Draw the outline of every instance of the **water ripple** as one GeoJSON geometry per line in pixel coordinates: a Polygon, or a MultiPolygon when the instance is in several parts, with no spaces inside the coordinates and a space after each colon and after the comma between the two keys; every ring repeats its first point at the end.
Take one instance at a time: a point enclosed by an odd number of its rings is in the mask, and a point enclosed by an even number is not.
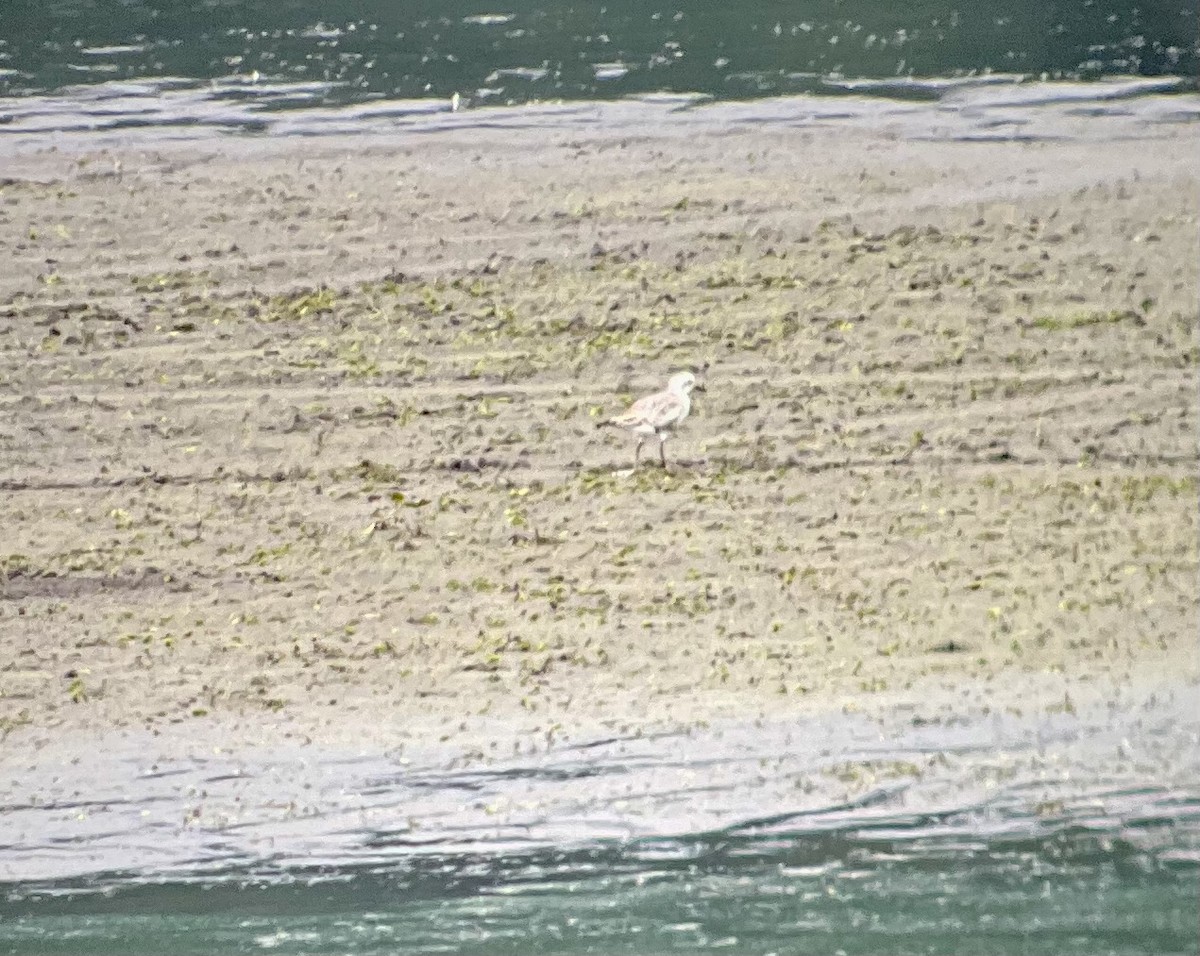
{"type": "Polygon", "coordinates": [[[664,115],[690,113],[693,119],[677,123],[683,132],[697,125],[889,125],[897,135],[930,139],[1058,139],[1087,135],[1077,121],[1089,117],[1109,136],[1116,125],[1135,135],[1160,124],[1200,121],[1200,95],[1179,79],[1116,78],[1100,82],[1025,82],[1019,76],[931,80],[821,80],[843,92],[840,96],[802,95],[721,104],[702,94],[632,95],[616,101],[490,105],[487,96],[470,109],[456,110],[451,100],[383,98],[341,103],[341,82],[302,82],[252,77],[229,77],[202,83],[181,77],[117,80],[64,88],[47,94],[0,97],[0,144],[39,141],[51,134],[73,134],[125,142],[146,136],[190,139],[218,134],[351,135],[491,128],[574,128],[599,122],[635,126],[661,123],[664,115]]]}

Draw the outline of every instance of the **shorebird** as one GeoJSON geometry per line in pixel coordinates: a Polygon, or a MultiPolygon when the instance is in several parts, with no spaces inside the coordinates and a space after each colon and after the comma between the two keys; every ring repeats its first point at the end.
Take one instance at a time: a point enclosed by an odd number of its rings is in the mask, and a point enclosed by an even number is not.
{"type": "Polygon", "coordinates": [[[683,371],[672,376],[664,390],[639,399],[625,412],[601,423],[602,426],[616,426],[637,434],[639,438],[635,454],[634,468],[638,466],[641,450],[647,437],[652,435],[659,440],[660,458],[663,468],[667,467],[665,456],[665,442],[670,431],[687,417],[691,408],[690,394],[693,389],[703,390],[691,372],[683,371]]]}

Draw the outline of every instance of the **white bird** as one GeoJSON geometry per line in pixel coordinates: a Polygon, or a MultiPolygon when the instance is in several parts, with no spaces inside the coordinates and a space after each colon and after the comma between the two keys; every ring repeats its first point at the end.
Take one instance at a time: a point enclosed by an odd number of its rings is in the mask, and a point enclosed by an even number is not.
{"type": "Polygon", "coordinates": [[[691,405],[690,394],[693,389],[702,390],[691,372],[685,371],[672,375],[665,390],[640,398],[625,412],[600,424],[604,426],[615,426],[631,431],[639,436],[635,457],[634,468],[638,466],[641,450],[646,438],[652,435],[658,439],[662,466],[666,469],[665,444],[669,432],[689,415],[691,405]]]}

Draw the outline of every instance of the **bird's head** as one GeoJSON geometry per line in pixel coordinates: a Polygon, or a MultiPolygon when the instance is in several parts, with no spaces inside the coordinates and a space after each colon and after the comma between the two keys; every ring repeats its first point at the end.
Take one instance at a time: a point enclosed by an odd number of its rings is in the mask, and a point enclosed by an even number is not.
{"type": "Polygon", "coordinates": [[[703,391],[703,386],[698,383],[694,374],[688,371],[684,371],[676,374],[671,377],[668,383],[668,390],[680,394],[686,395],[694,390],[703,391]]]}

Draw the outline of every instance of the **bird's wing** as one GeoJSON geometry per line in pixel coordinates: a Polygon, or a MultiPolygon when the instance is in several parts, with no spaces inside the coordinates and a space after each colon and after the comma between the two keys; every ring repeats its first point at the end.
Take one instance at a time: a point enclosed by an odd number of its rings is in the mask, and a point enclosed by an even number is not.
{"type": "Polygon", "coordinates": [[[684,406],[682,398],[671,392],[664,391],[639,399],[623,414],[614,419],[615,423],[627,426],[645,425],[656,430],[671,425],[680,419],[684,406]]]}

